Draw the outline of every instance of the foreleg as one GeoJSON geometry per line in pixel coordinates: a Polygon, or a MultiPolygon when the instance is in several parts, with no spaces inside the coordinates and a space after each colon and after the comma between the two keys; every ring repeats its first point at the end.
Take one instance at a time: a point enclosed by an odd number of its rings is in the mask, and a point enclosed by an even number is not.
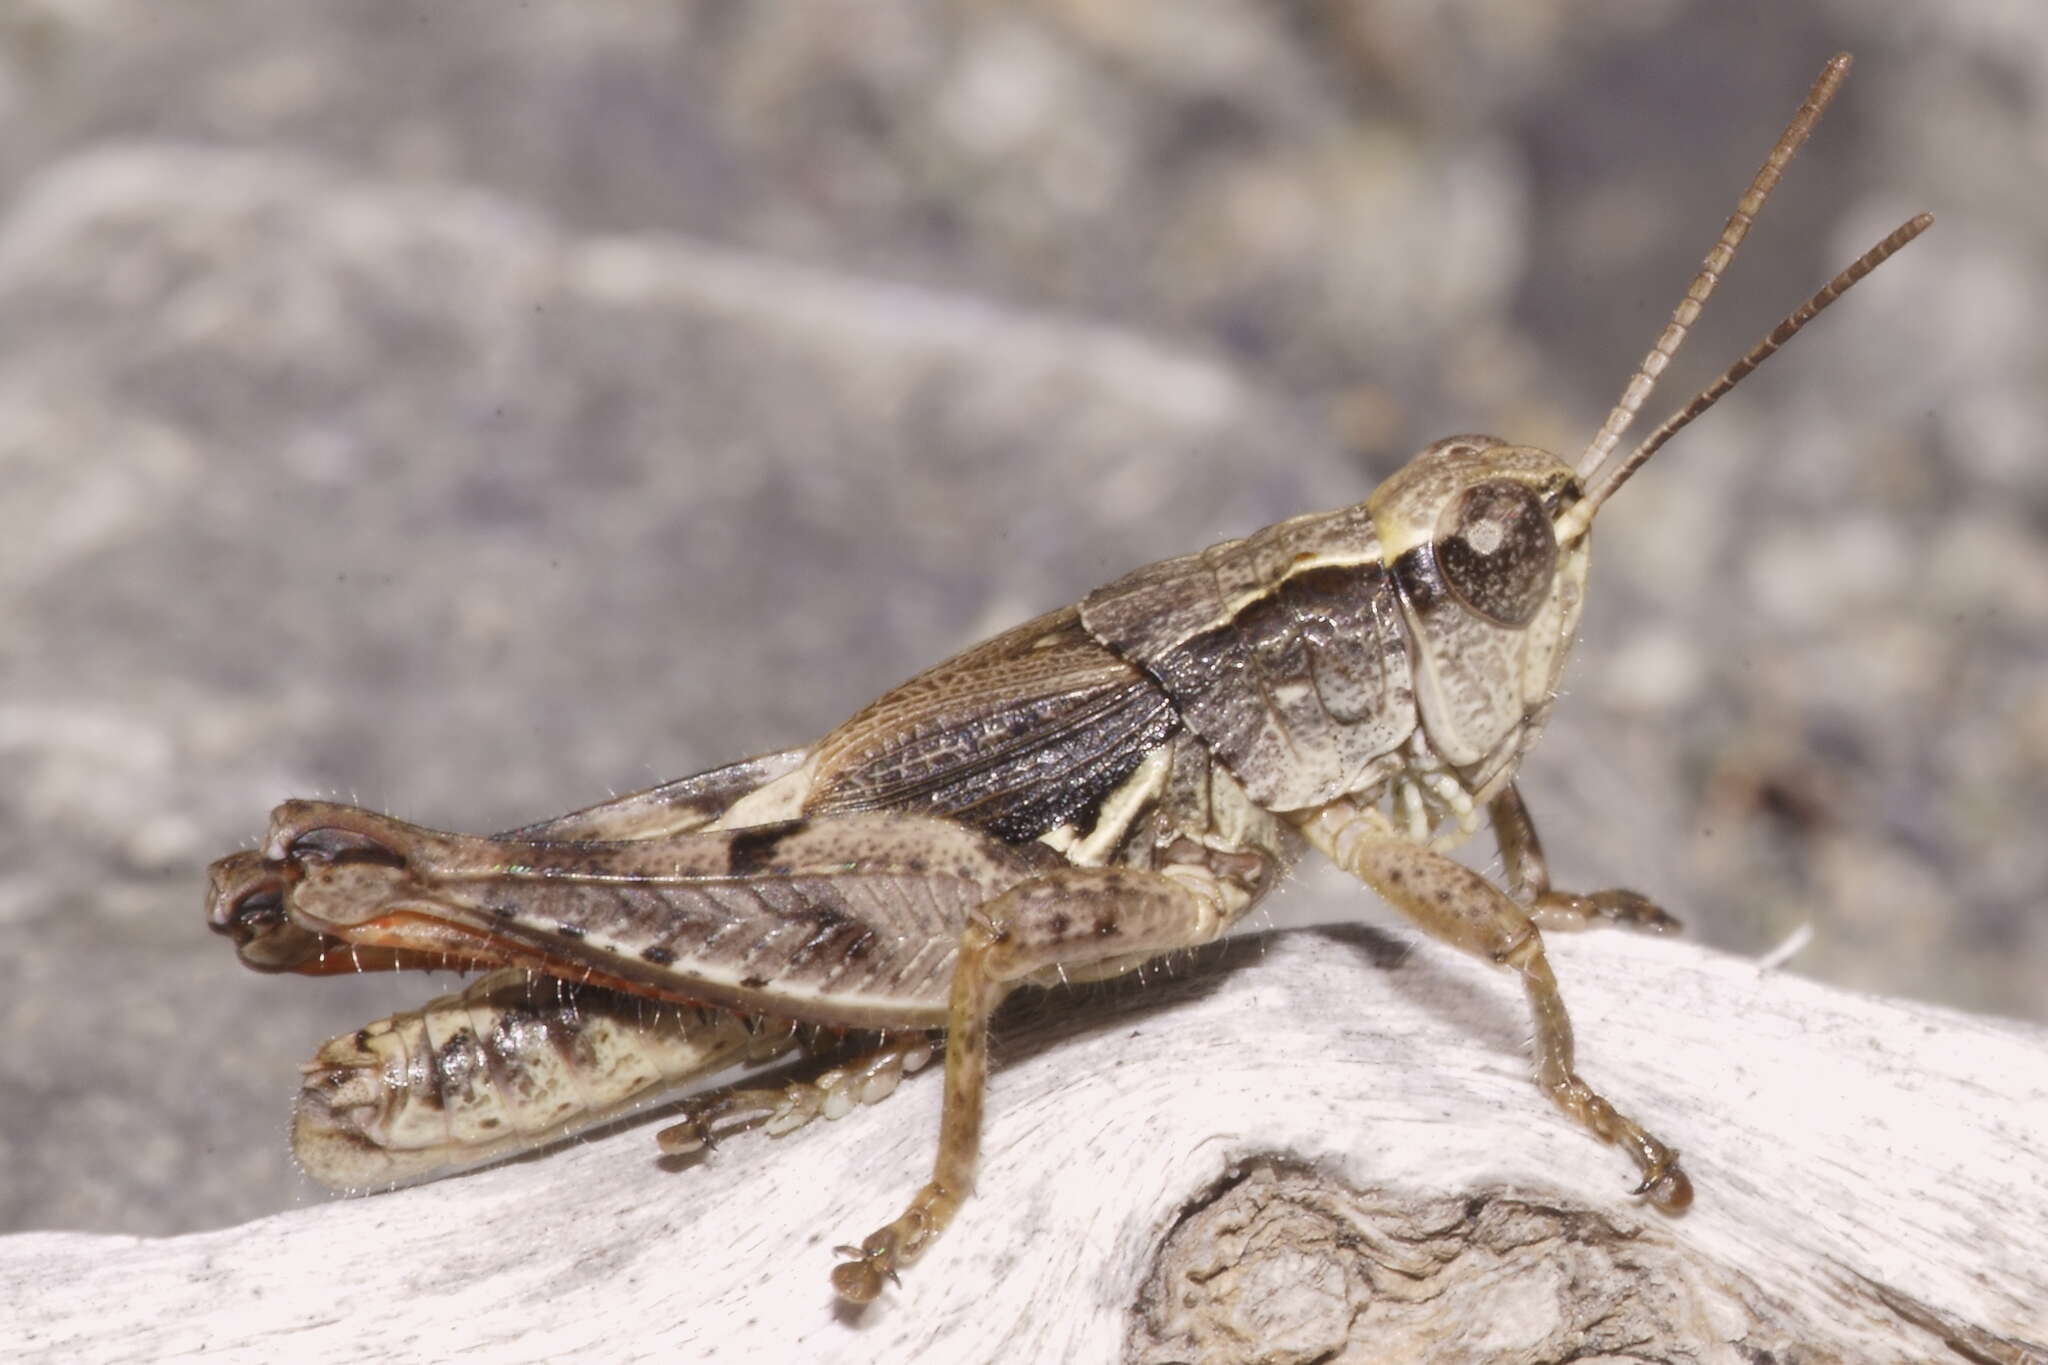
{"type": "Polygon", "coordinates": [[[1573,1030],[1535,922],[1523,908],[1475,872],[1402,836],[1379,812],[1339,800],[1307,816],[1300,825],[1311,842],[1427,932],[1452,946],[1508,967],[1520,974],[1535,1022],[1536,1084],[1567,1114],[1604,1141],[1620,1143],[1639,1167],[1643,1179],[1635,1191],[1674,1211],[1691,1202],[1691,1188],[1675,1152],[1616,1109],[1575,1073],[1573,1030]]]}

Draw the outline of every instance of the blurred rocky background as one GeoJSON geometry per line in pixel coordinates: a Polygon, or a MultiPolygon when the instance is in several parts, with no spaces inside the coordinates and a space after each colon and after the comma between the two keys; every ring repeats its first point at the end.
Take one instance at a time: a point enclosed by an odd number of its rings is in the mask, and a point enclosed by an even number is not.
{"type": "MultiPolygon", "coordinates": [[[[1845,986],[2048,1019],[2048,463],[2040,453],[2048,363],[2048,8],[1980,0],[1288,0],[841,0],[837,3],[430,0],[10,0],[0,24],[0,1226],[165,1232],[223,1224],[314,1197],[283,1151],[296,1066],[324,1038],[433,993],[419,981],[262,979],[200,920],[205,862],[253,842],[284,795],[339,795],[437,826],[489,831],[822,732],[873,694],[963,645],[1149,560],[1363,495],[1430,438],[1478,429],[1571,452],[1582,447],[1822,60],[1847,47],[1859,64],[1656,403],[1660,416],[1871,240],[1922,207],[1941,224],[1660,458],[1603,519],[1583,644],[1525,785],[1563,885],[1646,888],[1708,943],[1756,955],[1811,926],[1792,968],[1845,986]]],[[[1386,911],[1320,880],[1282,899],[1275,922],[1386,911]]]]}

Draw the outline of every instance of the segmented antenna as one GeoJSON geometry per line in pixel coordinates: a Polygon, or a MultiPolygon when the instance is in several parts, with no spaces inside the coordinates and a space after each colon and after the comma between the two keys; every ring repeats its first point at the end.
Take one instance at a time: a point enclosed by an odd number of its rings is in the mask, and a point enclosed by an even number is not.
{"type": "Polygon", "coordinates": [[[1677,431],[1689,424],[1854,284],[1933,223],[1931,215],[1920,214],[1878,243],[1786,318],[1709,387],[1666,420],[1625,458],[1610,463],[1611,457],[1696,320],[1785,169],[1845,79],[1852,59],[1844,52],[1826,64],[1740,200],[1655,344],[1627,383],[1621,397],[1577,464],[1577,473],[1586,486],[1586,497],[1561,518],[1556,528],[1560,539],[1570,539],[1589,525],[1596,508],[1677,431]]]}
{"type": "Polygon", "coordinates": [[[1664,330],[1626,386],[1620,398],[1579,462],[1576,470],[1582,480],[1589,478],[1618,444],[1696,320],[1782,174],[1845,79],[1853,59],[1846,53],[1839,53],[1827,63],[1733,211],[1664,330]]]}
{"type": "Polygon", "coordinates": [[[1587,489],[1583,505],[1589,515],[1642,464],[1679,431],[1703,413],[1841,295],[1934,223],[1933,215],[1922,212],[1898,227],[1837,275],[1778,324],[1716,380],[1663,422],[1628,455],[1603,473],[1587,489]]]}

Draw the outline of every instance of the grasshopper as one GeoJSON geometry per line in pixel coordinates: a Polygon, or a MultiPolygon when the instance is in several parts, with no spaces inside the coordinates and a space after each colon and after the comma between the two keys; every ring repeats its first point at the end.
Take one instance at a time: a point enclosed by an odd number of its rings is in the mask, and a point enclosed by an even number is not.
{"type": "Polygon", "coordinates": [[[402,1183],[550,1140],[672,1084],[857,1032],[852,1060],[808,1081],[694,1099],[661,1145],[693,1151],[733,1121],[785,1128],[883,1096],[943,1038],[943,1115],[934,1172],[901,1215],[841,1254],[831,1282],[844,1299],[867,1302],[933,1242],[970,1193],[980,1139],[990,1013],[1013,987],[1110,978],[1225,934],[1314,846],[1437,939],[1517,973],[1534,1016],[1535,1083],[1565,1114],[1634,1160],[1638,1194],[1671,1211],[1692,1198],[1678,1154],[1579,1077],[1567,1011],[1541,933],[1607,923],[1666,930],[1676,921],[1634,891],[1558,891],[1514,778],[1549,714],[1581,611],[1594,515],[1646,460],[1822,310],[1932,222],[1918,215],[1869,250],[1626,454],[1619,443],[1849,66],[1846,54],[1826,66],[1736,207],[1662,333],[1577,462],[1482,435],[1438,440],[1354,507],[1303,516],[1143,569],[966,651],[884,695],[818,742],[736,763],[491,838],[439,833],[352,806],[292,800],[275,809],[262,847],[214,863],[208,917],[251,967],[315,974],[372,968],[492,969],[467,991],[329,1043],[307,1070],[294,1144],[309,1172],[342,1188],[402,1183]],[[1506,868],[1503,887],[1445,855],[1489,821],[1506,868]]]}

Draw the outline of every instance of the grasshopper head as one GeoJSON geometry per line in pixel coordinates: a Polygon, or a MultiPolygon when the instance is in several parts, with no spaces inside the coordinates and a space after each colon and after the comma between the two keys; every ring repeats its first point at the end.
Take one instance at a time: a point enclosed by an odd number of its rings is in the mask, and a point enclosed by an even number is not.
{"type": "Polygon", "coordinates": [[[1511,777],[1515,762],[1542,725],[1579,618],[1593,516],[1638,467],[1840,296],[1933,222],[1926,213],[1907,221],[1832,279],[1706,388],[1625,453],[1618,445],[1730,262],[1764,200],[1846,75],[1850,59],[1842,54],[1828,64],[1751,184],[1658,339],[1623,389],[1621,398],[1574,468],[1545,452],[1480,436],[1453,437],[1430,446],[1377,490],[1368,503],[1385,561],[1394,574],[1416,643],[1415,678],[1419,718],[1437,755],[1463,770],[1466,785],[1483,796],[1511,777]]]}
{"type": "Polygon", "coordinates": [[[1581,485],[1570,467],[1549,453],[1483,436],[1457,436],[1434,443],[1379,487],[1368,503],[1384,558],[1398,585],[1415,638],[1417,702],[1432,745],[1445,760],[1464,767],[1494,754],[1510,759],[1513,747],[1505,743],[1547,710],[1578,622],[1588,561],[1587,529],[1559,526],[1583,500],[1581,485]]]}

